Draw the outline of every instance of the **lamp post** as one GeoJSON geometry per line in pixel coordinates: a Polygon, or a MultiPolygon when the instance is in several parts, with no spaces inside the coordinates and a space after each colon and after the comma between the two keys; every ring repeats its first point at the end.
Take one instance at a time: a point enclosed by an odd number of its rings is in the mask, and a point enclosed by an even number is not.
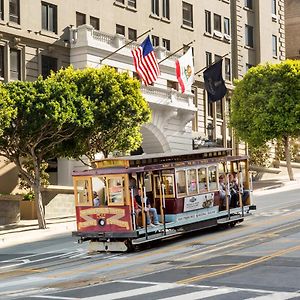
{"type": "Polygon", "coordinates": [[[213,127],[212,123],[209,123],[206,128],[207,129],[207,133],[208,139],[210,142],[213,142],[213,135],[214,125],[213,127]]]}

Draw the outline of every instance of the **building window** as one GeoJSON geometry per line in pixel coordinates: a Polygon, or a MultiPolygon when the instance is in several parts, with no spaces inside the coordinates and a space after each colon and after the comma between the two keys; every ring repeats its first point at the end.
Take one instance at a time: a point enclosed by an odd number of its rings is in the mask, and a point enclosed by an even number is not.
{"type": "Polygon", "coordinates": [[[19,24],[20,24],[20,5],[19,0],[10,0],[9,3],[9,21],[19,24]]]}
{"type": "Polygon", "coordinates": [[[206,32],[211,34],[212,33],[211,28],[211,12],[209,11],[205,11],[205,30],[206,32]]]}
{"type": "Polygon", "coordinates": [[[246,73],[251,67],[252,69],[253,65],[248,63],[246,63],[246,73]]]}
{"type": "Polygon", "coordinates": [[[10,80],[21,80],[21,64],[20,60],[21,56],[21,51],[16,49],[11,49],[10,52],[10,80]]]}
{"type": "Polygon", "coordinates": [[[271,0],[272,2],[272,14],[276,15],[277,13],[277,5],[276,0],[271,0]]]}
{"type": "Polygon", "coordinates": [[[215,59],[214,63],[219,61],[222,60],[222,56],[218,55],[215,55],[215,59]]]}
{"type": "Polygon", "coordinates": [[[159,0],[152,0],[151,3],[151,10],[153,14],[159,16],[159,0]]]}
{"type": "Polygon", "coordinates": [[[4,14],[3,7],[3,0],[0,0],[0,18],[2,21],[4,17],[3,12],[4,14]]]}
{"type": "Polygon", "coordinates": [[[213,117],[213,102],[209,102],[208,99],[207,92],[205,92],[206,94],[207,111],[208,117],[214,118],[213,117]]]}
{"type": "Polygon", "coordinates": [[[162,39],[163,46],[166,50],[170,51],[170,40],[166,39],[162,39]]]}
{"type": "Polygon", "coordinates": [[[196,132],[198,131],[198,103],[197,92],[197,88],[193,86],[191,91],[193,95],[193,103],[195,107],[197,110],[194,115],[194,118],[192,120],[192,130],[196,132]]]}
{"type": "Polygon", "coordinates": [[[253,0],[245,0],[245,3],[244,4],[246,8],[253,9],[253,0]]]}
{"type": "Polygon", "coordinates": [[[42,56],[42,75],[44,79],[50,75],[50,72],[51,70],[55,72],[57,71],[57,58],[55,58],[47,56],[42,56]]]}
{"type": "Polygon", "coordinates": [[[225,58],[225,79],[230,81],[231,79],[231,62],[229,58],[225,58]]]}
{"type": "Polygon", "coordinates": [[[193,27],[193,6],[191,4],[184,2],[182,2],[183,16],[183,25],[190,27],[193,27]]]}
{"type": "Polygon", "coordinates": [[[163,17],[169,20],[170,18],[170,11],[169,0],[163,0],[163,17]]]}
{"type": "Polygon", "coordinates": [[[206,52],[206,67],[209,67],[212,63],[212,53],[210,52],[206,52]]]}
{"type": "Polygon", "coordinates": [[[230,35],[230,19],[226,17],[224,17],[224,34],[228,35],[229,37],[230,35]]]}
{"type": "Polygon", "coordinates": [[[2,46],[0,46],[0,81],[3,80],[5,75],[4,70],[4,47],[2,46]]]}
{"type": "Polygon", "coordinates": [[[216,118],[221,119],[223,119],[223,104],[222,106],[223,101],[222,99],[219,101],[214,102],[216,103],[216,118]]]}
{"type": "Polygon", "coordinates": [[[178,90],[178,82],[176,81],[167,80],[167,88],[171,89],[178,90]]]}
{"type": "Polygon", "coordinates": [[[115,1],[124,5],[125,4],[125,0],[117,0],[115,1]]]}
{"type": "Polygon", "coordinates": [[[253,27],[249,25],[245,25],[245,45],[252,48],[254,47],[253,32],[253,27]]]}
{"type": "Polygon", "coordinates": [[[91,15],[90,20],[90,25],[94,27],[95,30],[100,30],[100,22],[99,18],[93,17],[91,15]]]}
{"type": "Polygon", "coordinates": [[[159,37],[154,35],[152,35],[152,43],[153,47],[158,47],[159,45],[159,37]]]}
{"type": "Polygon", "coordinates": [[[136,8],[136,0],[128,0],[128,6],[134,8],[136,8]]]}
{"type": "Polygon", "coordinates": [[[220,32],[222,31],[221,24],[221,16],[217,14],[214,14],[214,30],[220,32]]]}
{"type": "Polygon", "coordinates": [[[82,25],[86,24],[86,15],[82,13],[78,12],[76,12],[76,27],[78,27],[82,25]]]}
{"type": "Polygon", "coordinates": [[[272,36],[272,53],[274,57],[277,57],[278,53],[277,42],[277,36],[273,35],[272,36]]]}
{"type": "Polygon", "coordinates": [[[137,39],[137,30],[129,28],[128,29],[128,38],[133,41],[136,41],[137,39]]]}
{"type": "Polygon", "coordinates": [[[42,29],[56,33],[57,33],[57,6],[53,5],[48,3],[42,2],[42,29]]]}
{"type": "Polygon", "coordinates": [[[125,36],[125,26],[117,24],[116,25],[116,34],[119,34],[125,36]]]}

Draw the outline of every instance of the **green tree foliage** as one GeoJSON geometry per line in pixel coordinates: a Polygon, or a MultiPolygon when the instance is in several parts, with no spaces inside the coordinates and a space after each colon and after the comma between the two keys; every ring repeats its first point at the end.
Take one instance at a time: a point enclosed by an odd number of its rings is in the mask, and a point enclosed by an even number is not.
{"type": "Polygon", "coordinates": [[[103,67],[99,69],[91,68],[87,68],[83,70],[75,70],[71,67],[53,74],[51,78],[61,82],[74,83],[78,88],[79,94],[86,97],[92,102],[91,109],[93,110],[94,120],[93,124],[85,130],[62,145],[65,148],[65,156],[78,157],[84,153],[93,161],[95,153],[102,152],[106,156],[114,151],[128,151],[137,149],[140,146],[142,139],[140,128],[142,124],[149,121],[150,117],[150,110],[148,104],[141,94],[139,81],[130,77],[127,73],[117,73],[114,68],[107,67],[103,67]],[[75,144],[78,151],[76,156],[74,149],[75,144]]]}
{"type": "Polygon", "coordinates": [[[43,161],[59,155],[56,150],[61,143],[93,122],[93,115],[91,110],[89,101],[85,98],[78,95],[76,84],[64,84],[51,80],[45,80],[39,79],[35,82],[25,82],[17,81],[6,84],[3,87],[13,101],[10,106],[11,110],[17,112],[11,117],[10,126],[3,129],[3,133],[0,137],[0,153],[11,161],[15,163],[22,177],[34,191],[37,209],[38,220],[40,229],[46,227],[42,202],[41,189],[41,173],[43,161]],[[28,162],[32,166],[28,169],[28,162]]]}
{"type": "Polygon", "coordinates": [[[13,105],[13,101],[9,96],[9,94],[5,88],[1,83],[0,86],[0,138],[6,128],[10,126],[11,121],[15,116],[17,112],[13,105]]]}
{"type": "Polygon", "coordinates": [[[126,151],[138,148],[141,142],[140,126],[150,118],[150,109],[141,94],[138,81],[129,77],[126,73],[119,74],[112,68],[76,70],[70,67],[50,76],[45,80],[40,78],[34,82],[24,82],[18,81],[5,84],[0,87],[0,154],[15,163],[23,180],[33,189],[36,201],[38,219],[40,228],[46,228],[41,191],[45,161],[55,157],[72,157],[77,158],[85,154],[92,158],[96,152],[103,151],[105,155],[115,150],[126,151]]]}
{"type": "Polygon", "coordinates": [[[256,147],[260,146],[271,140],[276,139],[284,140],[285,150],[285,156],[287,163],[290,179],[293,180],[293,175],[290,163],[289,142],[289,138],[299,136],[300,128],[300,61],[294,60],[289,60],[278,64],[266,64],[251,68],[244,77],[244,78],[236,83],[236,87],[233,94],[230,121],[231,126],[235,129],[237,135],[251,146],[256,147]]]}

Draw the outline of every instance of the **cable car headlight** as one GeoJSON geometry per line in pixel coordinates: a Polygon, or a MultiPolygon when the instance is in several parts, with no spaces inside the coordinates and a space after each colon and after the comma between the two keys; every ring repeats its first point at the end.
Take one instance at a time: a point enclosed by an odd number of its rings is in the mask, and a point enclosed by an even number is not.
{"type": "Polygon", "coordinates": [[[105,226],[106,224],[106,220],[102,218],[98,220],[98,224],[101,226],[105,226]]]}

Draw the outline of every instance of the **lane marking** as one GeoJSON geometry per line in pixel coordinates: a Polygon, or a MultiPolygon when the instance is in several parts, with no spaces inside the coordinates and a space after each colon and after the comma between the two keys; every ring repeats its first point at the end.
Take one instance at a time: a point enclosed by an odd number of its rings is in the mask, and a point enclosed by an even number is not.
{"type": "Polygon", "coordinates": [[[184,284],[193,282],[221,275],[228,273],[233,272],[252,266],[272,259],[273,258],[292,252],[300,250],[300,245],[299,245],[292,247],[282,250],[275,252],[272,254],[255,259],[248,262],[245,262],[222,270],[216,271],[206,274],[204,274],[192,277],[182,280],[177,281],[176,283],[180,284],[184,284]]]}
{"type": "Polygon", "coordinates": [[[99,296],[84,298],[86,300],[110,300],[141,295],[149,294],[150,293],[159,292],[165,290],[176,288],[180,287],[181,286],[175,283],[161,283],[158,285],[152,285],[148,287],[144,287],[130,290],[126,291],[116,292],[117,293],[106,294],[99,296]]]}
{"type": "Polygon", "coordinates": [[[280,292],[275,292],[270,295],[266,295],[260,296],[253,298],[247,298],[247,300],[271,300],[269,299],[276,300],[284,300],[291,299],[295,297],[299,297],[300,295],[298,293],[280,292]]]}

